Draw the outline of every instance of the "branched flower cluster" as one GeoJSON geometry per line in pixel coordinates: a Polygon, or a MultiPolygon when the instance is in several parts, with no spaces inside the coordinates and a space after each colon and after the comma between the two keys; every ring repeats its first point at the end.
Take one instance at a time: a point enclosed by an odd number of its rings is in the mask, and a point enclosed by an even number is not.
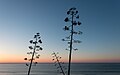
{"type": "MultiPolygon", "coordinates": [[[[79,19],[78,10],[77,12],[76,8],[72,7],[74,8],[70,8],[67,12],[68,17],[66,17],[64,21],[67,22],[71,23],[72,24],[68,26],[68,25],[63,28],[65,32],[66,31],[70,31],[70,35],[66,37],[64,37],[66,38],[61,40],[64,41],[68,41],[66,42],[70,45],[72,43],[81,43],[81,41],[73,39],[73,35],[78,34],[78,35],[83,33],[80,31],[76,31],[75,32],[74,27],[82,25],[81,24],[81,22],[77,21],[79,19]]],[[[79,49],[76,48],[71,48],[76,51],[77,50],[79,49]]],[[[69,49],[65,49],[68,50],[69,50],[69,49]]],[[[70,46],[68,47],[70,48],[70,46]]]]}
{"type": "Polygon", "coordinates": [[[76,9],[77,8],[72,7],[74,8],[70,8],[67,12],[68,17],[66,17],[64,21],[70,24],[71,25],[67,25],[63,28],[65,32],[66,31],[69,31],[70,33],[71,34],[64,39],[61,40],[63,41],[67,41],[68,45],[69,45],[67,49],[66,50],[70,51],[69,55],[69,59],[68,70],[68,75],[70,75],[71,64],[72,50],[76,50],[74,51],[79,50],[77,48],[73,48],[73,43],[81,43],[81,41],[77,40],[74,39],[74,35],[83,34],[81,33],[83,32],[74,30],[74,28],[81,25],[81,22],[78,21],[79,17],[78,12],[76,9]],[[68,48],[69,48],[69,49],[68,50],[68,48]]]}
{"type": "Polygon", "coordinates": [[[40,35],[40,33],[36,33],[36,35],[34,35],[34,40],[30,40],[29,43],[30,41],[31,46],[29,46],[29,49],[32,51],[26,53],[32,57],[28,59],[29,58],[24,58],[24,60],[26,60],[30,62],[31,63],[27,64],[25,65],[29,67],[28,74],[29,75],[30,75],[30,73],[31,67],[34,62],[35,66],[38,62],[35,62],[35,59],[39,59],[40,55],[39,53],[38,55],[38,51],[43,50],[43,48],[38,44],[41,44],[42,43],[40,35]]]}
{"type": "Polygon", "coordinates": [[[53,60],[56,67],[57,67],[57,71],[62,74],[65,75],[66,71],[67,68],[64,66],[64,62],[62,62],[60,61],[61,57],[57,55],[60,53],[56,52],[58,53],[53,52],[52,54],[53,58],[52,60],[53,60]]]}

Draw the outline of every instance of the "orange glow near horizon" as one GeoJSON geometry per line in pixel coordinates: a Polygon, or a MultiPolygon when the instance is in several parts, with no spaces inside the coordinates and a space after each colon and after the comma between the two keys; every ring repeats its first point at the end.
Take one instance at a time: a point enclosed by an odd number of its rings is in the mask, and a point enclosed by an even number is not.
{"type": "MultiPolygon", "coordinates": [[[[109,62],[120,62],[120,60],[118,59],[78,59],[80,60],[75,59],[73,60],[72,61],[72,62],[77,63],[92,63],[90,62],[96,63],[109,62]]],[[[4,57],[0,57],[0,63],[24,63],[29,61],[24,61],[24,57],[17,56],[17,58],[10,56],[11,57],[6,57],[2,56],[4,57]]],[[[38,61],[36,62],[43,63],[52,63],[53,62],[51,58],[41,58],[35,61],[38,61]]],[[[62,60],[63,62],[67,62],[67,60],[62,60]]]]}
{"type": "MultiPolygon", "coordinates": [[[[87,63],[92,62],[98,63],[101,62],[99,63],[106,62],[115,62],[120,63],[120,59],[119,58],[115,58],[114,56],[114,58],[102,57],[94,57],[96,58],[90,57],[91,58],[84,57],[80,57],[78,54],[77,56],[73,56],[72,61],[72,62],[79,63],[85,63],[83,62],[87,63]]],[[[29,62],[24,60],[24,59],[27,55],[13,54],[11,54],[7,53],[9,54],[1,53],[0,54],[0,63],[22,63],[29,62]]],[[[37,62],[44,63],[53,63],[52,58],[52,56],[50,57],[51,56],[47,56],[51,54],[43,55],[47,52],[43,52],[43,54],[41,54],[40,58],[36,60],[37,62]]],[[[62,58],[61,61],[64,62],[68,62],[68,60],[67,56],[63,56],[61,57],[65,57],[67,58],[62,58]]]]}
{"type": "Polygon", "coordinates": [[[15,62],[16,63],[23,62],[23,59],[19,56],[14,57],[16,56],[8,56],[2,55],[4,56],[0,57],[0,63],[14,63],[15,62]]]}

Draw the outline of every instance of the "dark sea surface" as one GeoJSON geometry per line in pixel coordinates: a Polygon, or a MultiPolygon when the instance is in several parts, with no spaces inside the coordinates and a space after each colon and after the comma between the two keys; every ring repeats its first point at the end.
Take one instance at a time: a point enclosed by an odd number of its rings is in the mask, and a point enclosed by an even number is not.
{"type": "MultiPolygon", "coordinates": [[[[78,63],[80,64],[76,63],[78,64],[72,64],[71,67],[71,75],[120,75],[120,63],[78,63]]],[[[28,67],[24,64],[0,64],[0,75],[27,75],[28,67]]],[[[37,66],[32,66],[32,68],[31,75],[63,75],[59,73],[54,65],[55,64],[37,64],[37,66]]],[[[66,66],[68,65],[66,64],[65,64],[66,66]]]]}

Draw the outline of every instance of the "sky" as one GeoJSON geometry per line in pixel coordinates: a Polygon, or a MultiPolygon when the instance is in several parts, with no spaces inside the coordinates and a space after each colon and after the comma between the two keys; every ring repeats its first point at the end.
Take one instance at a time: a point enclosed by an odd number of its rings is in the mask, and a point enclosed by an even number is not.
{"type": "Polygon", "coordinates": [[[40,33],[43,44],[42,42],[41,46],[43,47],[43,51],[38,52],[42,56],[36,61],[43,62],[52,62],[52,52],[59,52],[59,56],[63,57],[62,58],[61,61],[67,62],[68,61],[68,57],[69,51],[65,50],[68,47],[67,42],[64,42],[60,39],[62,39],[69,35],[69,32],[64,32],[63,28],[67,23],[64,22],[64,20],[68,15],[65,13],[72,7],[76,7],[79,12],[80,19],[78,20],[83,24],[77,28],[84,33],[83,34],[76,37],[78,38],[75,39],[79,39],[82,43],[76,45],[76,44],[73,46],[79,49],[76,51],[72,51],[72,62],[120,62],[120,0],[49,0],[0,0],[0,63],[4,63],[11,62],[9,63],[18,62],[25,62],[24,59],[25,57],[29,57],[26,53],[30,51],[28,47],[29,45],[30,47],[29,40],[33,39],[34,33],[35,35],[38,31],[40,33]]]}

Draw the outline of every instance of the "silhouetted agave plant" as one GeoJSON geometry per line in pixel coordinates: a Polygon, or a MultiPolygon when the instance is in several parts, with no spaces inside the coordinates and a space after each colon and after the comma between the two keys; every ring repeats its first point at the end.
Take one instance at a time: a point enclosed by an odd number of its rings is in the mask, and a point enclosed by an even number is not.
{"type": "Polygon", "coordinates": [[[31,40],[29,41],[32,46],[29,46],[29,48],[31,51],[26,53],[29,55],[31,55],[31,58],[30,59],[26,58],[23,59],[26,60],[30,62],[31,63],[25,65],[29,67],[28,71],[28,75],[30,75],[31,67],[33,63],[36,65],[38,63],[34,61],[34,60],[39,58],[40,56],[38,53],[38,51],[43,50],[41,46],[38,45],[42,43],[40,35],[40,33],[36,33],[34,36],[34,40],[31,40]]]}
{"type": "Polygon", "coordinates": [[[60,61],[61,57],[59,56],[58,55],[58,51],[57,53],[53,52],[52,55],[53,59],[51,60],[54,61],[55,66],[57,67],[57,71],[62,74],[65,75],[66,72],[65,72],[67,68],[64,66],[64,62],[62,62],[60,61]]]}
{"type": "Polygon", "coordinates": [[[79,19],[78,10],[77,12],[76,8],[72,7],[74,8],[70,8],[67,12],[68,17],[66,17],[64,21],[67,22],[71,23],[70,24],[68,27],[68,25],[63,28],[65,31],[70,31],[70,35],[68,36],[64,39],[61,40],[63,41],[67,41],[69,46],[69,48],[65,50],[69,50],[70,51],[69,55],[69,59],[68,70],[68,75],[70,75],[71,62],[71,58],[72,50],[79,50],[77,48],[73,48],[73,43],[81,43],[81,41],[73,39],[74,38],[73,35],[78,34],[82,34],[82,32],[80,31],[76,31],[75,32],[74,27],[80,26],[81,24],[82,23],[76,20],[79,19]]]}

